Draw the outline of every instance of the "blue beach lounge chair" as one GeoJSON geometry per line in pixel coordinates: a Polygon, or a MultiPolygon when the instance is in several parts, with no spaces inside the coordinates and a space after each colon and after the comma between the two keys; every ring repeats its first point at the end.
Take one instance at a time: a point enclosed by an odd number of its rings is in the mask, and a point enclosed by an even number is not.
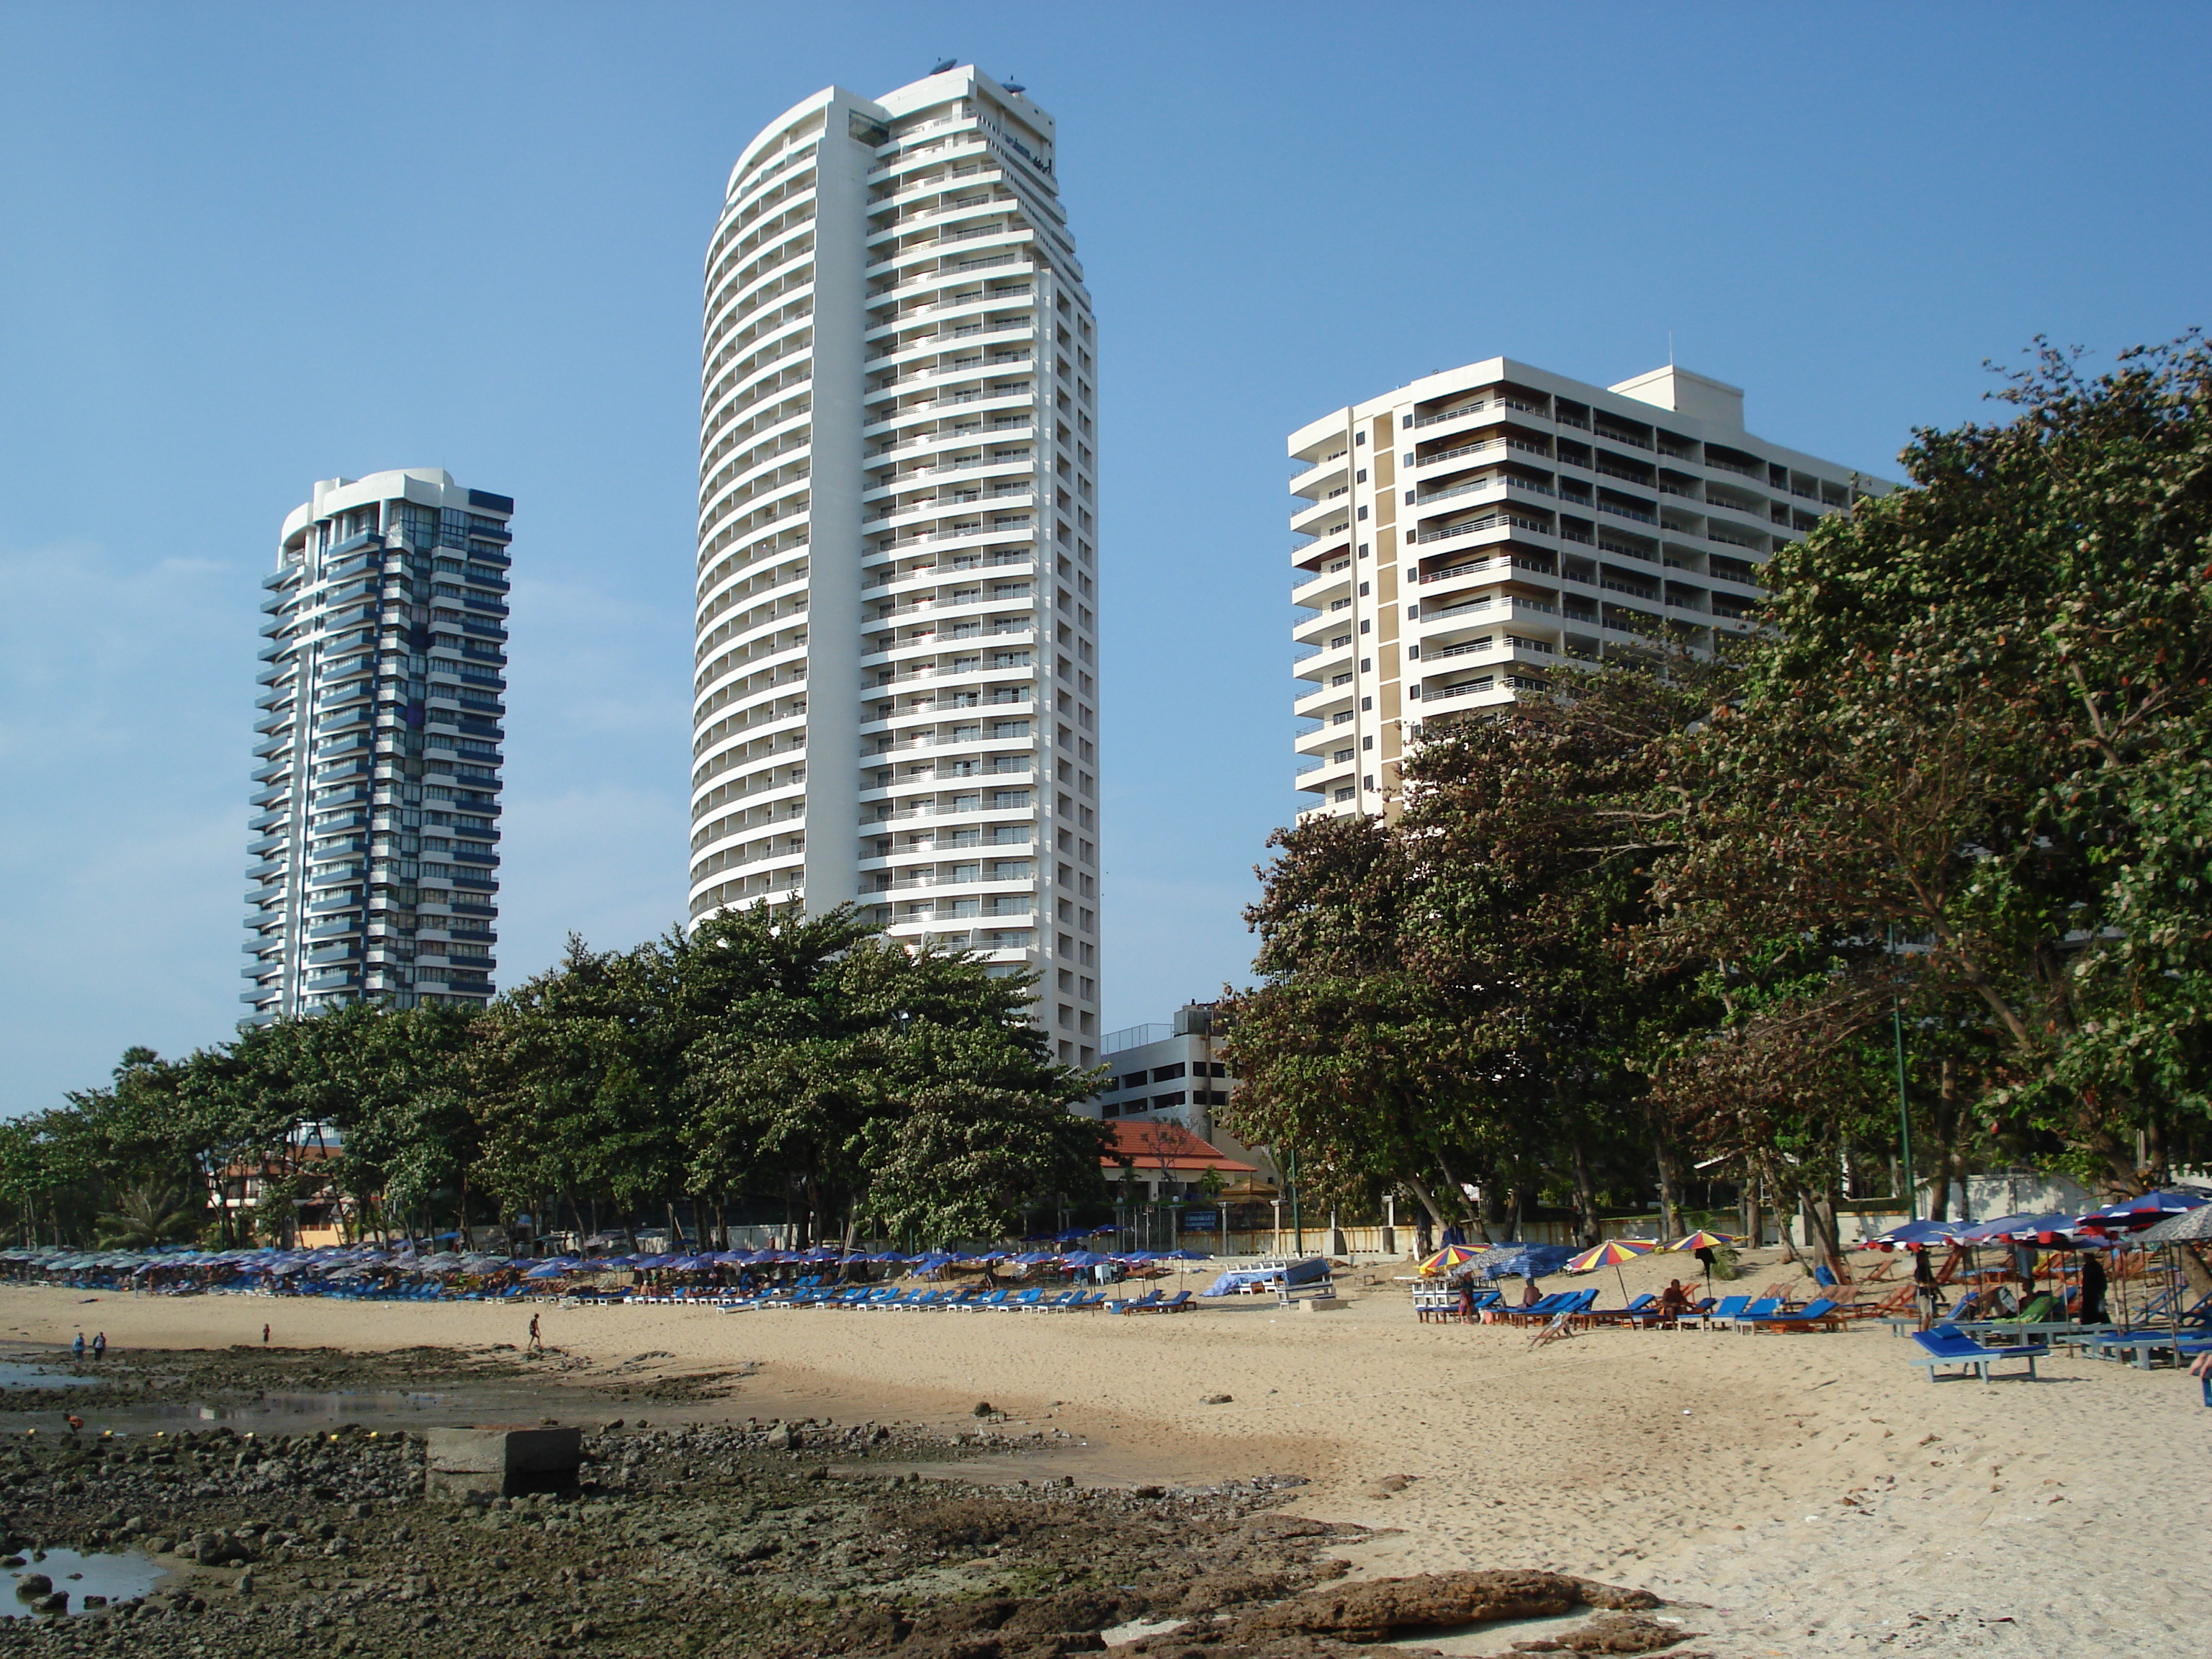
{"type": "Polygon", "coordinates": [[[1162,1300],[1162,1293],[1157,1289],[1133,1300],[1109,1302],[1106,1305],[1106,1311],[1115,1315],[1149,1310],[1162,1300]]]}
{"type": "Polygon", "coordinates": [[[1974,1371],[1985,1384],[1991,1381],[1990,1367],[1998,1360],[2025,1358],[2028,1364],[2027,1379],[2035,1380],[2035,1361],[2051,1352],[2046,1344],[1987,1346],[1966,1333],[1953,1328],[1942,1328],[1911,1334],[1913,1341],[1924,1350],[1926,1357],[1911,1359],[1911,1364],[1929,1369],[1931,1381],[1942,1381],[1939,1368],[1956,1367],[1974,1371]]]}
{"type": "Polygon", "coordinates": [[[1736,1322],[1739,1331],[1775,1330],[1779,1331],[1808,1331],[1817,1328],[1838,1329],[1845,1316],[1832,1298],[1817,1298],[1795,1312],[1785,1312],[1754,1316],[1747,1313],[1736,1322]]]}

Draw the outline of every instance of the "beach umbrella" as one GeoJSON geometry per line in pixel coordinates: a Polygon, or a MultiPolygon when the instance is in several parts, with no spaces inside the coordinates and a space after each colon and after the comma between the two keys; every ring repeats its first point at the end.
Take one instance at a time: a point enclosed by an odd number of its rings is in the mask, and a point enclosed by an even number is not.
{"type": "Polygon", "coordinates": [[[2130,1241],[2133,1245],[2148,1246],[2212,1240],[2212,1205],[2203,1205],[2175,1213],[2157,1223],[2130,1241]]]}
{"type": "Polygon", "coordinates": [[[1955,1243],[1966,1245],[1978,1245],[1991,1242],[2008,1240],[2014,1231],[2038,1218],[2024,1213],[2015,1213],[1990,1219],[1965,1228],[1956,1235],[1955,1243]]]}
{"type": "Polygon", "coordinates": [[[1744,1242],[1741,1237],[1698,1229],[1666,1247],[1669,1251],[1701,1253],[1700,1264],[1704,1273],[1708,1297],[1711,1293],[1712,1263],[1711,1252],[1722,1248],[1735,1246],[1744,1242]]]}
{"type": "Polygon", "coordinates": [[[1700,1229],[1665,1247],[1668,1250],[1677,1252],[1692,1252],[1702,1249],[1711,1249],[1738,1245],[1744,1242],[1740,1237],[1717,1233],[1700,1229]]]}
{"type": "Polygon", "coordinates": [[[1935,1244],[1949,1243],[1956,1237],[1962,1224],[1927,1219],[1914,1219],[1887,1231],[1867,1242],[1875,1246],[1885,1249],[1905,1248],[1910,1249],[1924,1249],[1935,1244]]]}
{"type": "Polygon", "coordinates": [[[1466,1246],[1455,1244],[1444,1246],[1423,1260],[1419,1265],[1418,1272],[1424,1276],[1436,1276],[1448,1273],[1457,1268],[1474,1261],[1480,1253],[1466,1246]]]}
{"type": "Polygon", "coordinates": [[[1625,1262],[1650,1253],[1658,1248],[1656,1240],[1614,1239],[1607,1241],[1573,1257],[1566,1265],[1569,1272],[1586,1273],[1609,1264],[1614,1266],[1626,1304],[1628,1300],[1624,1275],[1619,1271],[1625,1262]]]}
{"type": "Polygon", "coordinates": [[[2200,1194],[2176,1190],[2165,1190],[2143,1194],[2110,1205],[2081,1218],[2081,1225],[2103,1230],[2140,1228],[2155,1224],[2165,1217],[2188,1212],[2206,1206],[2207,1200],[2200,1194]]]}

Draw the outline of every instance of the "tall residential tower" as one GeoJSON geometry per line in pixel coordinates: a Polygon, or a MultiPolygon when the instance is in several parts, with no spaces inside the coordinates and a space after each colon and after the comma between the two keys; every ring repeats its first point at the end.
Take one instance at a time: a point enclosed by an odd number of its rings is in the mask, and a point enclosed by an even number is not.
{"type": "Polygon", "coordinates": [[[246,1001],[256,1022],[365,999],[403,1007],[429,1002],[482,1003],[492,995],[511,499],[459,486],[442,470],[412,469],[317,483],[312,500],[286,518],[267,600],[252,807],[246,1001]]]}
{"type": "Polygon", "coordinates": [[[1097,1058],[1098,940],[1095,331],[1082,275],[1056,197],[1054,121],[1012,88],[963,66],[872,100],[830,88],[774,120],[738,157],[706,258],[690,880],[690,915],[755,903],[865,907],[898,939],[976,950],[1000,972],[1041,975],[1039,1019],[1073,1064],[1097,1058]]]}
{"type": "Polygon", "coordinates": [[[1740,389],[1671,366],[1603,389],[1499,357],[1437,374],[1310,423],[1291,435],[1297,605],[1297,715],[1316,723],[1296,737],[1300,788],[1315,798],[1304,815],[1383,811],[1397,782],[1399,759],[1424,717],[1505,704],[1564,659],[1596,663],[1649,653],[1653,641],[1680,629],[1694,649],[1746,627],[1768,555],[1859,495],[1884,494],[1890,486],[1747,434],[1740,389]]]}

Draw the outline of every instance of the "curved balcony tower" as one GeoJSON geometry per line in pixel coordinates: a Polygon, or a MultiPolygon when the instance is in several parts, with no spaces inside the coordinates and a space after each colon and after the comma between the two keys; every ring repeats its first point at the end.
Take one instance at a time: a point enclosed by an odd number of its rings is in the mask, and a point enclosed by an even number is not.
{"type": "Polygon", "coordinates": [[[1037,1018],[1072,1064],[1096,1060],[1098,1006],[1095,330],[1082,276],[1056,196],[1054,121],[1013,88],[962,66],[872,100],[832,87],[781,114],[744,149],[732,173],[705,263],[690,902],[694,920],[726,907],[862,908],[902,940],[975,951],[1000,973],[1039,975],[1037,1018]]]}
{"type": "Polygon", "coordinates": [[[411,469],[324,482],[284,521],[276,571],[268,576],[253,783],[246,1001],[254,1023],[366,999],[404,1007],[432,1002],[483,1004],[493,992],[512,499],[460,486],[439,469],[411,469]]]}

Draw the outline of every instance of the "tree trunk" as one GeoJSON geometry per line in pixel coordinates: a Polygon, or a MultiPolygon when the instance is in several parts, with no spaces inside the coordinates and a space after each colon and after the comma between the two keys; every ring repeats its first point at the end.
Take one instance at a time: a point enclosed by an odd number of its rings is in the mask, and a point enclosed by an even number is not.
{"type": "Polygon", "coordinates": [[[1474,1206],[1469,1200],[1462,1184],[1445,1160],[1443,1152],[1439,1146],[1436,1154],[1440,1172],[1461,1215],[1473,1223],[1478,1231],[1483,1232],[1487,1243],[1487,1233],[1474,1206]]]}
{"type": "Polygon", "coordinates": [[[1647,1105],[1647,1115],[1652,1131],[1662,1217],[1662,1235],[1669,1238],[1681,1237],[1678,1182],[1672,1148],[1656,1109],[1647,1105]]]}
{"type": "Polygon", "coordinates": [[[1409,1174],[1404,1177],[1406,1184],[1427,1212],[1435,1228],[1440,1232],[1446,1223],[1430,1188],[1419,1176],[1409,1174]]]}
{"type": "Polygon", "coordinates": [[[2191,1287],[2191,1301],[2212,1295],[2212,1269],[2209,1269],[2198,1246],[2185,1242],[2180,1244],[2176,1252],[2185,1280],[2191,1287]]]}
{"type": "Polygon", "coordinates": [[[1959,1123],[1958,1091],[1955,1060],[1946,1056],[1940,1063],[1938,1098],[1933,1119],[1933,1174],[1935,1188],[1928,1218],[1939,1221],[1947,1220],[1951,1184],[1951,1169],[1959,1123]]]}
{"type": "Polygon", "coordinates": [[[1598,1199],[1589,1163],[1585,1140],[1578,1131],[1573,1137],[1571,1146],[1578,1231],[1584,1247],[1594,1246],[1599,1243],[1601,1231],[1598,1199]]]}

